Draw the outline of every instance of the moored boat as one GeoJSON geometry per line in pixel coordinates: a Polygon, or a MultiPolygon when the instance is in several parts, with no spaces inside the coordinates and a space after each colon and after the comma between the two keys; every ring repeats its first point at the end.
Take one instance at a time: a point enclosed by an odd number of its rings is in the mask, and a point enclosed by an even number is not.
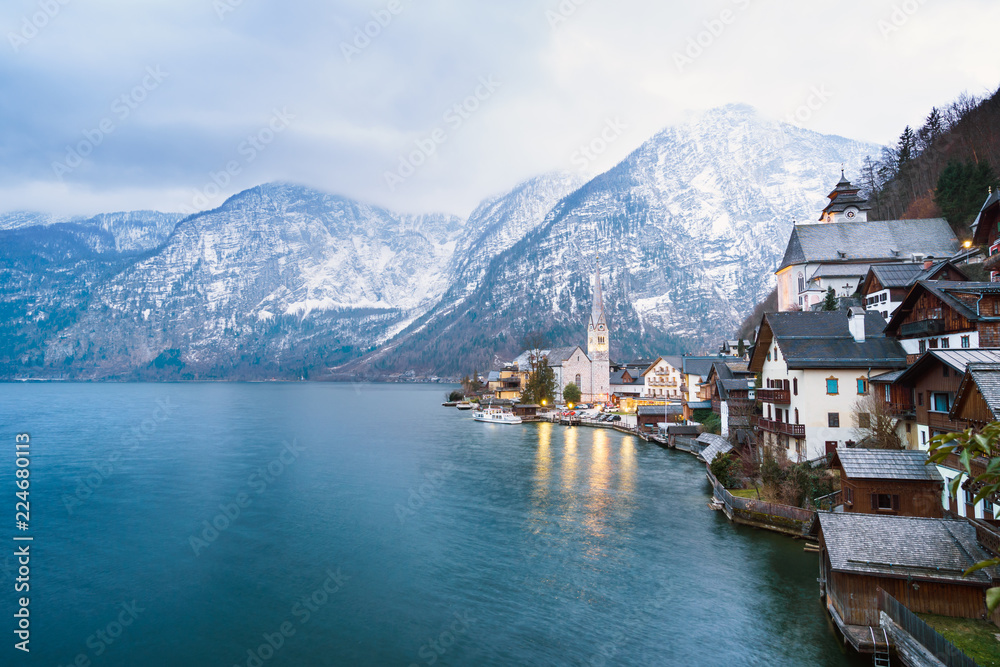
{"type": "Polygon", "coordinates": [[[474,405],[473,403],[467,401],[463,401],[456,405],[457,409],[462,410],[469,410],[473,409],[474,405]]]}
{"type": "Polygon", "coordinates": [[[504,424],[522,424],[521,418],[510,412],[505,411],[498,408],[488,408],[479,410],[474,413],[474,420],[482,422],[504,424]]]}

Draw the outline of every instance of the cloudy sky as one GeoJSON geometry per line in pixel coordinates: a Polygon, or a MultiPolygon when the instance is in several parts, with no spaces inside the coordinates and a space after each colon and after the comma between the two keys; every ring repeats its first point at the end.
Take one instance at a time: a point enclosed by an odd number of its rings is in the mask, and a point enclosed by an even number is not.
{"type": "Polygon", "coordinates": [[[437,0],[286,0],[5,0],[0,13],[0,211],[31,210],[67,214],[146,208],[174,211],[217,206],[230,194],[265,181],[292,180],[403,211],[469,212],[479,200],[542,172],[583,167],[576,150],[615,123],[614,142],[585,168],[605,170],[666,125],[676,122],[688,112],[740,101],[782,120],[811,102],[815,108],[799,124],[817,131],[880,143],[892,142],[905,124],[919,124],[931,106],[948,103],[963,91],[984,95],[1000,86],[1000,62],[994,49],[1000,4],[989,0],[893,0],[837,1],[719,0],[699,3],[657,0],[437,0]]]}

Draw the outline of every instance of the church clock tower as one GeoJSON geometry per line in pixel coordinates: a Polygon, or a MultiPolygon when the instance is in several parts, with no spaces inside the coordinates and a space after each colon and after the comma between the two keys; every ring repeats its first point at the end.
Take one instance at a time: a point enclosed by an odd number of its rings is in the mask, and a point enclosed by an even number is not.
{"type": "Polygon", "coordinates": [[[599,257],[594,278],[594,297],[591,314],[588,326],[588,355],[591,361],[591,392],[590,401],[595,402],[606,402],[610,400],[610,376],[609,329],[604,308],[599,257]]]}

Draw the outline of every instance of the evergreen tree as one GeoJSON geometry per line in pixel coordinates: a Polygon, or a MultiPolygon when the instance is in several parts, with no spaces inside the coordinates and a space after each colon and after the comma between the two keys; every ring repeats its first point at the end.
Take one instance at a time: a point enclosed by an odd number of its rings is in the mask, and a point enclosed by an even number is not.
{"type": "Polygon", "coordinates": [[[581,390],[576,384],[571,382],[572,383],[567,384],[563,391],[563,397],[567,404],[578,404],[581,398],[581,390]]]}
{"type": "Polygon", "coordinates": [[[554,370],[548,365],[548,359],[542,356],[537,362],[534,369],[528,377],[525,388],[521,397],[522,402],[530,404],[541,404],[544,400],[548,406],[553,404],[556,391],[556,383],[554,370]]]}
{"type": "Polygon", "coordinates": [[[969,235],[968,226],[974,220],[986,198],[990,187],[997,187],[997,177],[990,165],[985,162],[976,163],[951,161],[942,172],[935,191],[934,199],[944,216],[956,231],[961,233],[960,238],[965,238],[969,235]]]}
{"type": "Polygon", "coordinates": [[[823,311],[837,311],[839,308],[839,303],[833,287],[829,287],[827,291],[822,307],[823,311]]]}
{"type": "Polygon", "coordinates": [[[897,172],[903,170],[916,155],[916,138],[911,128],[908,124],[900,136],[896,151],[897,172]]]}

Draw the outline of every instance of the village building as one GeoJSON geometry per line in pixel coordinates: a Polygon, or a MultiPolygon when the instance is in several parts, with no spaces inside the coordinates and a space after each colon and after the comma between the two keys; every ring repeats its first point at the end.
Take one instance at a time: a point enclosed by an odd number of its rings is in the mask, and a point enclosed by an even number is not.
{"type": "MultiPolygon", "coordinates": [[[[1000,420],[1000,363],[969,363],[961,382],[950,415],[952,419],[966,428],[979,430],[989,423],[1000,420]]],[[[976,503],[975,497],[981,489],[981,484],[970,480],[961,463],[955,455],[951,455],[939,466],[949,483],[955,476],[960,476],[960,497],[948,500],[950,511],[956,515],[993,521],[999,517],[1000,494],[993,494],[976,503]]],[[[985,473],[988,461],[980,456],[970,462],[973,479],[985,473]]]]}
{"type": "Polygon", "coordinates": [[[983,263],[985,268],[991,272],[991,281],[1000,281],[1000,190],[994,192],[990,190],[986,200],[976,220],[973,224],[973,237],[971,246],[986,246],[988,250],[988,256],[983,263]]]}
{"type": "Polygon", "coordinates": [[[682,356],[682,366],[681,370],[682,380],[681,390],[684,402],[692,412],[699,409],[711,409],[711,397],[706,384],[714,363],[720,361],[720,356],[682,356]]]}
{"type": "Polygon", "coordinates": [[[907,352],[909,364],[915,362],[918,356],[931,349],[949,349],[1000,348],[1000,284],[979,282],[941,281],[918,281],[909,291],[886,326],[885,334],[897,339],[907,352]]]}
{"type": "Polygon", "coordinates": [[[966,274],[956,265],[950,261],[937,261],[927,260],[921,263],[879,264],[871,266],[861,286],[862,302],[865,310],[877,310],[888,322],[913,285],[922,280],[968,281],[966,274]]]}
{"type": "Polygon", "coordinates": [[[926,613],[961,618],[984,619],[1000,622],[1000,610],[990,614],[986,604],[986,591],[1000,582],[1000,569],[993,567],[976,571],[965,577],[964,572],[978,562],[996,557],[984,546],[999,537],[987,527],[963,521],[847,512],[820,512],[812,528],[819,540],[821,598],[846,641],[857,650],[872,653],[872,638],[883,639],[871,630],[880,626],[881,590],[914,613],[926,613]]]}
{"type": "Polygon", "coordinates": [[[682,361],[681,357],[657,357],[642,374],[644,381],[643,397],[658,397],[681,400],[681,375],[682,361]]]}
{"type": "Polygon", "coordinates": [[[706,384],[710,397],[712,409],[720,418],[722,437],[729,437],[731,433],[736,435],[741,444],[749,442],[748,432],[756,426],[756,374],[748,370],[748,362],[734,361],[718,361],[713,364],[706,384]]]}
{"type": "Polygon", "coordinates": [[[720,350],[720,355],[725,356],[747,359],[753,342],[745,339],[725,340],[720,350]],[[740,351],[742,348],[742,354],[740,351]]]}
{"type": "Polygon", "coordinates": [[[709,465],[714,461],[716,457],[729,453],[733,449],[733,445],[724,437],[709,433],[702,433],[697,437],[696,442],[706,447],[696,456],[709,465]]]}
{"type": "Polygon", "coordinates": [[[757,422],[763,445],[785,453],[789,459],[798,461],[815,459],[835,451],[838,447],[857,440],[858,427],[853,423],[859,400],[869,396],[871,377],[906,367],[906,353],[898,342],[883,335],[884,321],[877,312],[853,308],[848,311],[770,313],[765,315],[748,369],[761,375],[761,386],[756,392],[756,399],[762,403],[762,415],[757,422]]]}
{"type": "Polygon", "coordinates": [[[640,405],[637,409],[637,429],[644,433],[656,433],[662,430],[666,430],[667,426],[685,423],[682,405],[678,403],[674,404],[667,403],[659,405],[640,405]]]}
{"type": "Polygon", "coordinates": [[[921,451],[851,448],[838,448],[833,455],[830,468],[840,472],[841,490],[841,502],[845,512],[939,518],[945,516],[942,501],[945,492],[943,478],[936,467],[927,465],[928,453],[921,451]]]}
{"type": "Polygon", "coordinates": [[[634,408],[634,401],[642,395],[645,385],[641,372],[627,366],[617,370],[612,371],[610,378],[611,404],[621,407],[631,404],[634,408]]]}
{"type": "Polygon", "coordinates": [[[528,373],[520,370],[518,366],[505,366],[501,371],[490,371],[487,377],[487,390],[493,394],[495,398],[503,400],[516,400],[520,398],[528,373]]]}
{"type": "Polygon", "coordinates": [[[870,207],[854,185],[843,177],[829,197],[830,201],[816,224],[794,224],[782,262],[777,271],[779,311],[806,310],[822,302],[828,289],[832,287],[838,297],[852,297],[872,265],[885,263],[920,262],[930,258],[951,258],[960,248],[959,241],[944,218],[909,220],[869,221],[866,214],[870,207]]]}

